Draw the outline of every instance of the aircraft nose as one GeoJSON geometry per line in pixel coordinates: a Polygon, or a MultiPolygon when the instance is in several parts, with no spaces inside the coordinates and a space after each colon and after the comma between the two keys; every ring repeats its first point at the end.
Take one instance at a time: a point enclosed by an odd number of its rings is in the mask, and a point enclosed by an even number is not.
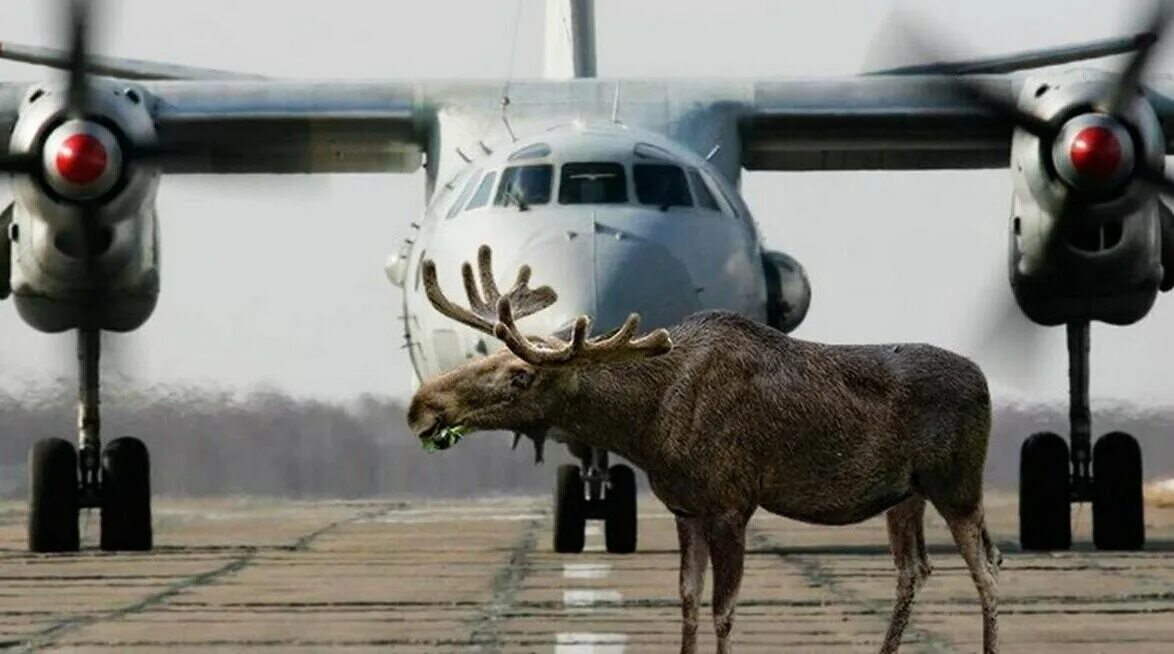
{"type": "Polygon", "coordinates": [[[558,300],[552,307],[519,323],[529,333],[548,334],[568,326],[579,315],[589,315],[593,321],[593,333],[598,334],[617,327],[633,312],[641,314],[641,330],[672,325],[699,309],[697,292],[684,265],[664,246],[642,237],[597,230],[596,233],[562,235],[531,243],[519,251],[517,261],[510,263],[509,271],[527,263],[533,270],[531,286],[549,285],[558,293],[558,300]]]}

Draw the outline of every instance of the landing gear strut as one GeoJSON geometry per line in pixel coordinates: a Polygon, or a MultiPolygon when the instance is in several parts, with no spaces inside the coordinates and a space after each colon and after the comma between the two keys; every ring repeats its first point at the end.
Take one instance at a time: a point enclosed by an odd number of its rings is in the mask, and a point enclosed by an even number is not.
{"type": "Polygon", "coordinates": [[[45,439],[35,445],[30,455],[30,497],[28,531],[28,546],[32,552],[76,552],[80,546],[78,515],[80,509],[98,508],[101,512],[101,549],[106,550],[149,550],[152,546],[149,469],[149,458],[146,446],[138,439],[127,437],[114,440],[103,449],[100,434],[100,330],[84,329],[78,331],[79,391],[78,413],[79,441],[77,448],[63,439],[45,439]]]}
{"type": "Polygon", "coordinates": [[[584,547],[586,519],[605,520],[605,542],[608,553],[634,553],[637,543],[636,480],[634,471],[630,466],[619,464],[608,467],[608,451],[595,448],[584,448],[580,455],[581,465],[563,465],[559,467],[556,480],[554,510],[554,551],[561,553],[580,553],[584,547]]]}
{"type": "Polygon", "coordinates": [[[1084,321],[1067,324],[1069,364],[1070,445],[1054,433],[1037,433],[1024,442],[1021,452],[1020,481],[1020,542],[1024,550],[1062,550],[1071,547],[1070,502],[1092,502],[1093,543],[1098,549],[1137,550],[1144,546],[1144,509],[1142,491],[1141,450],[1135,438],[1120,431],[1103,436],[1092,448],[1089,388],[1090,324],[1084,321]]]}

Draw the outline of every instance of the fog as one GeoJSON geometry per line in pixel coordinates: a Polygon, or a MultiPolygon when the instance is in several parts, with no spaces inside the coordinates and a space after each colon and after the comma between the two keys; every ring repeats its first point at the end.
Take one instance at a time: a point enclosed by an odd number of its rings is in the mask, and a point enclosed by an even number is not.
{"type": "MultiPolygon", "coordinates": [[[[161,388],[112,394],[103,411],[107,438],[127,434],[144,438],[151,450],[153,488],[157,494],[190,496],[259,495],[299,498],[456,497],[547,492],[552,486],[556,464],[569,460],[563,447],[548,443],[546,464],[535,466],[532,447],[525,440],[512,452],[508,433],[475,434],[447,452],[427,453],[407,430],[403,403],[385,397],[363,396],[346,403],[298,398],[276,391],[261,391],[242,396],[192,387],[161,388]]],[[[74,418],[70,387],[32,389],[20,397],[0,396],[0,496],[18,498],[27,492],[25,464],[28,448],[40,437],[58,435],[72,440],[74,418]]],[[[1017,485],[1019,444],[1027,434],[1065,426],[1067,409],[1059,405],[1028,405],[997,403],[986,476],[990,487],[1010,489],[1017,485]]],[[[1147,478],[1160,477],[1174,471],[1174,440],[1168,436],[1174,410],[1116,404],[1101,408],[1096,417],[1097,434],[1119,429],[1135,434],[1143,444],[1147,478]]]]}

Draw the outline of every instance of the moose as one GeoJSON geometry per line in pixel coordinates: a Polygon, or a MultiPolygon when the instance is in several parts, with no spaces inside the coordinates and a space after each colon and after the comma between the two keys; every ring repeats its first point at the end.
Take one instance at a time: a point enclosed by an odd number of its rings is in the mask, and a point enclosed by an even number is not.
{"type": "Polygon", "coordinates": [[[411,431],[426,443],[450,431],[505,430],[528,433],[557,427],[584,443],[618,453],[645,471],[652,491],[675,515],[680,547],[679,589],[682,609],[682,653],[696,652],[699,604],[707,562],[713,565],[712,613],[719,653],[730,652],[735,605],[742,577],[748,521],[758,507],[788,518],[824,525],[849,525],[885,512],[889,541],[897,572],[896,598],[881,653],[898,651],[917,591],[931,573],[923,531],[926,500],[942,515],[977,588],[981,605],[984,653],[997,652],[997,573],[1002,558],[986,527],[982,502],[982,477],[991,422],[989,391],[980,368],[964,357],[924,344],[842,346],[802,341],[732,312],[697,312],[672,327],[637,336],[639,317],[634,313],[614,332],[591,337],[589,317],[581,316],[559,335],[523,335],[515,321],[549,307],[558,297],[550,287],[529,288],[530,267],[522,266],[511,289],[501,294],[493,275],[490,248],[480,247],[477,276],[467,261],[461,271],[470,307],[457,306],[442,293],[433,261],[423,261],[421,273],[428,299],[441,314],[499,339],[506,347],[423,383],[411,401],[408,418],[411,431]]]}

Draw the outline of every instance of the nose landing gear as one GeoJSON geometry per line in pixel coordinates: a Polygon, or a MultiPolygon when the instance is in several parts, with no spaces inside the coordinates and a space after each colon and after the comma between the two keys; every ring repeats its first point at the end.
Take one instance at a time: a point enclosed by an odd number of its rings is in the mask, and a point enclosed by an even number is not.
{"type": "Polygon", "coordinates": [[[1094,546],[1102,550],[1141,550],[1145,540],[1141,450],[1136,439],[1122,432],[1113,432],[1102,437],[1091,447],[1091,414],[1089,398],[1089,322],[1075,322],[1067,325],[1070,372],[1070,448],[1061,437],[1052,433],[1035,434],[1024,442],[1021,452],[1020,479],[1020,540],[1023,550],[1067,550],[1071,545],[1070,502],[1092,502],[1094,546]]]}
{"type": "Polygon", "coordinates": [[[100,436],[99,389],[100,331],[79,330],[78,353],[81,383],[79,389],[79,447],[57,438],[42,440],[35,445],[29,457],[30,487],[28,530],[28,546],[32,552],[71,552],[80,549],[78,514],[81,508],[99,508],[101,512],[101,549],[109,551],[144,551],[152,548],[149,467],[147,447],[138,439],[127,437],[114,440],[103,449],[100,436]]]}
{"type": "Polygon", "coordinates": [[[584,547],[586,520],[591,519],[604,520],[606,550],[610,553],[623,554],[635,552],[637,543],[636,478],[632,467],[622,464],[608,466],[608,451],[590,447],[581,466],[563,465],[558,468],[554,497],[554,530],[553,539],[554,551],[560,553],[581,553],[584,547]]]}

